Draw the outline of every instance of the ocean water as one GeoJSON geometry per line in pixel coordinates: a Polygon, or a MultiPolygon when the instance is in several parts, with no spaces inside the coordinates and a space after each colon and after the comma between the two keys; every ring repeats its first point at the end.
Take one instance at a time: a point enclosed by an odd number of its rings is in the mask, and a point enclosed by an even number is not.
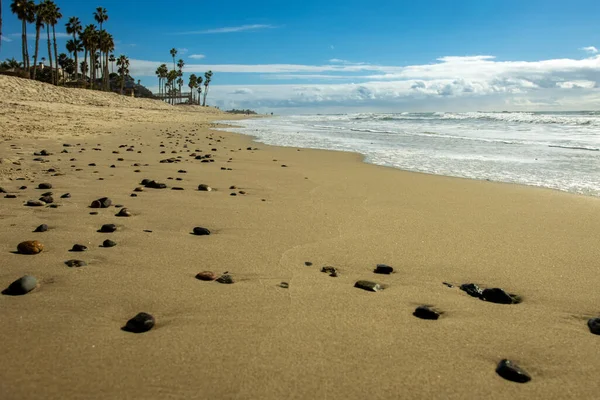
{"type": "Polygon", "coordinates": [[[600,197],[600,112],[498,112],[442,113],[429,113],[302,115],[225,122],[241,127],[226,130],[253,136],[259,142],[272,145],[357,152],[363,154],[368,163],[433,174],[532,185],[600,197]]]}

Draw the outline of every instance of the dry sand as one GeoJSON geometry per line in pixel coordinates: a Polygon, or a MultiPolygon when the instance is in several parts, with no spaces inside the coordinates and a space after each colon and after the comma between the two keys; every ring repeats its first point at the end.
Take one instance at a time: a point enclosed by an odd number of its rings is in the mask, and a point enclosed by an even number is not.
{"type": "Polygon", "coordinates": [[[590,334],[585,321],[600,314],[599,268],[600,200],[521,186],[417,174],[363,164],[360,155],[264,146],[242,136],[210,129],[214,120],[232,118],[211,109],[177,107],[114,95],[66,89],[0,76],[0,185],[17,199],[0,198],[0,287],[28,273],[40,279],[40,287],[24,296],[0,296],[0,341],[3,351],[0,366],[0,399],[220,399],[579,398],[597,398],[600,336],[590,334]],[[480,301],[442,282],[500,287],[524,297],[520,305],[503,305],[480,301]],[[523,385],[503,380],[494,370],[502,358],[514,360],[531,374],[532,381],[523,385]],[[136,335],[120,330],[128,319],[143,311],[155,316],[157,324],[152,331],[136,335]],[[44,190],[35,189],[41,182],[50,182],[58,208],[23,206],[28,199],[38,199],[44,190]],[[90,209],[90,202],[106,195],[135,214],[128,218],[115,217],[118,208],[90,209]],[[237,282],[231,285],[198,281],[194,275],[205,270],[230,273],[237,282]],[[419,320],[411,314],[421,303],[434,305],[445,312],[438,321],[419,320]],[[37,239],[46,246],[42,253],[30,256],[13,253],[20,241],[37,239]],[[371,293],[352,287],[361,278],[388,285],[382,292],[371,293]],[[168,189],[148,189],[129,197],[144,177],[168,184],[168,189]],[[390,264],[397,271],[389,276],[372,273],[376,263],[390,264]],[[85,260],[89,266],[69,269],[63,262],[72,258],[85,260]],[[196,225],[211,229],[211,236],[195,236],[190,233],[196,225]],[[319,272],[326,265],[338,267],[338,278],[319,272]],[[115,233],[98,233],[101,224],[116,223],[115,233]],[[54,154],[37,163],[33,153],[44,149],[54,154]],[[215,162],[203,163],[189,154],[211,154],[215,162]],[[75,243],[89,246],[84,253],[68,252],[75,243]],[[98,247],[107,237],[119,243],[113,248],[98,247]],[[31,233],[42,222],[51,227],[46,233],[31,233]],[[210,193],[196,190],[202,182],[216,189],[210,193]],[[180,156],[180,163],[158,163],[162,159],[180,156]]]}

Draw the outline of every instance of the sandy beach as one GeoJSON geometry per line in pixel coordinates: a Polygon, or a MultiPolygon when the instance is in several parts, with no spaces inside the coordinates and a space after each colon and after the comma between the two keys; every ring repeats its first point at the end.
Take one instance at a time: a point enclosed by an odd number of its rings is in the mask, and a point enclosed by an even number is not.
{"type": "Polygon", "coordinates": [[[523,186],[421,174],[365,164],[358,154],[265,146],[247,137],[214,129],[216,121],[234,118],[215,109],[192,106],[173,107],[161,102],[57,87],[0,75],[0,185],[6,193],[0,194],[0,289],[26,274],[36,277],[40,286],[23,296],[0,296],[1,322],[0,398],[5,399],[330,399],[597,398],[600,336],[589,333],[587,319],[600,316],[599,276],[600,199],[523,186]],[[471,297],[458,286],[473,282],[484,288],[501,288],[522,298],[519,304],[497,304],[471,297]],[[514,361],[532,376],[525,385],[504,380],[494,371],[502,358],[514,361]],[[139,312],[151,313],[157,323],[151,331],[137,334],[120,329],[139,312]],[[419,305],[430,305],[443,312],[438,320],[422,320],[412,315],[419,305]],[[34,256],[16,253],[18,243],[37,239],[45,248],[34,256]],[[195,279],[202,270],[232,276],[233,285],[195,279]],[[353,287],[359,279],[379,283],[384,289],[375,293],[353,287]],[[53,203],[33,208],[24,204],[52,191],[53,203]],[[105,196],[113,200],[109,208],[89,208],[93,201],[105,196]],[[374,274],[377,263],[394,267],[393,275],[374,274]],[[167,185],[165,189],[144,188],[143,178],[167,185]],[[86,267],[67,267],[65,260],[85,260],[86,267]],[[193,235],[194,226],[210,229],[209,236],[193,235]],[[96,232],[105,224],[116,224],[114,233],[96,232]],[[336,267],[336,277],[320,271],[325,266],[336,267]],[[88,247],[84,252],[70,252],[75,243],[88,247]],[[131,217],[116,217],[122,207],[130,211],[131,217]],[[33,232],[41,223],[49,225],[47,232],[33,232]],[[107,238],[117,243],[113,248],[101,246],[107,238]],[[51,183],[51,189],[37,189],[40,183],[51,183]],[[213,190],[197,190],[200,183],[213,190]]]}

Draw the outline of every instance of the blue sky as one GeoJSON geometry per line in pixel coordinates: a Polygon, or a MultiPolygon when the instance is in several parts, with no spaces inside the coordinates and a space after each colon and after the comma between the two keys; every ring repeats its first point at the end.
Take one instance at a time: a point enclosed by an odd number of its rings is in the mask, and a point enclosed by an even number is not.
{"type": "MultiPolygon", "coordinates": [[[[57,32],[64,32],[64,23],[69,16],[78,15],[84,24],[93,22],[92,14],[96,6],[108,8],[109,20],[105,26],[117,40],[116,54],[126,54],[132,61],[132,75],[154,90],[158,82],[153,72],[160,63],[172,61],[168,52],[173,46],[180,50],[178,57],[186,62],[185,72],[198,74],[212,68],[214,75],[209,102],[222,107],[253,107],[262,111],[291,112],[337,111],[345,109],[384,111],[499,109],[575,109],[599,107],[600,62],[595,46],[600,47],[600,2],[588,0],[557,1],[515,0],[345,1],[250,1],[204,2],[181,0],[168,9],[164,1],[91,1],[55,0],[65,17],[57,32]]],[[[2,0],[4,12],[4,34],[0,58],[20,57],[20,24],[9,11],[10,0],[2,0]]]]}

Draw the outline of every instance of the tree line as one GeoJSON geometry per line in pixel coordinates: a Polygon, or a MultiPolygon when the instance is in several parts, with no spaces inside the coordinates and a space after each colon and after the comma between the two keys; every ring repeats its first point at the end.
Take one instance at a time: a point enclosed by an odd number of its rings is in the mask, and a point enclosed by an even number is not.
{"type": "MultiPolygon", "coordinates": [[[[21,41],[22,61],[18,67],[24,69],[30,79],[37,79],[41,68],[38,62],[39,57],[43,63],[47,60],[50,68],[49,81],[55,85],[59,85],[59,66],[63,75],[62,83],[66,84],[65,73],[77,82],[91,89],[111,90],[111,78],[118,78],[121,94],[123,93],[124,83],[129,74],[129,60],[124,54],[115,59],[114,53],[115,45],[113,36],[104,27],[109,18],[107,11],[104,7],[97,7],[93,14],[93,19],[98,25],[91,23],[84,27],[80,19],[75,16],[69,18],[65,25],[67,33],[73,37],[66,42],[66,50],[69,55],[63,53],[59,54],[56,39],[56,27],[63,16],[57,4],[51,0],[43,0],[36,4],[33,0],[13,0],[10,7],[12,12],[22,23],[21,41]],[[32,66],[29,52],[27,31],[28,25],[32,25],[35,30],[35,43],[32,66]],[[40,55],[40,37],[44,29],[47,40],[47,58],[40,55]],[[114,65],[116,61],[118,74],[114,74],[114,65]],[[83,52],[83,61],[79,62],[79,55],[83,52]],[[109,73],[109,62],[112,66],[113,74],[109,73]]],[[[13,60],[9,60],[1,65],[15,67],[13,60]]]]}
{"type": "MultiPolygon", "coordinates": [[[[173,69],[170,71],[166,64],[162,64],[156,69],[155,73],[159,81],[159,96],[168,100],[171,104],[175,104],[176,97],[181,98],[182,94],[182,86],[184,85],[183,74],[184,61],[180,58],[176,63],[175,59],[178,53],[177,49],[171,48],[170,53],[173,60],[173,69]]],[[[206,106],[206,99],[213,74],[210,70],[204,74],[204,78],[198,76],[190,73],[188,85],[190,89],[189,99],[188,100],[190,104],[196,104],[206,106]],[[202,85],[204,81],[204,94],[202,98],[203,91],[202,85]]]]}

